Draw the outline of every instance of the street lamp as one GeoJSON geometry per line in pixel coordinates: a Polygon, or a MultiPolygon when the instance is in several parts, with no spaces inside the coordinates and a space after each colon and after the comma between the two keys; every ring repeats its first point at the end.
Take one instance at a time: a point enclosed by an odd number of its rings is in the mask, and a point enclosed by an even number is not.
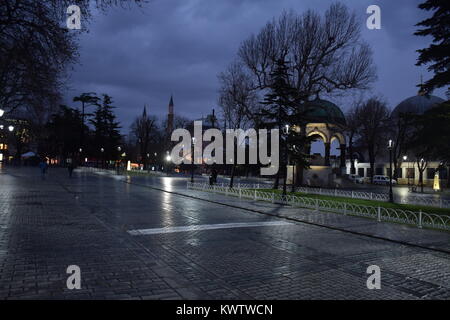
{"type": "MultiPolygon", "coordinates": [[[[296,192],[295,191],[295,171],[296,165],[295,160],[294,158],[292,169],[292,193],[296,192]]],[[[294,153],[297,151],[296,146],[297,145],[293,145],[293,149],[294,153]]]]}
{"type": "Polygon", "coordinates": [[[104,158],[104,153],[105,149],[102,147],[100,150],[101,154],[102,168],[103,170],[104,166],[104,161],[105,163],[104,158]]]}
{"type": "Polygon", "coordinates": [[[286,191],[287,170],[288,161],[287,156],[287,144],[288,136],[290,128],[289,124],[286,124],[284,127],[284,132],[286,136],[286,138],[284,148],[284,153],[283,151],[284,157],[284,173],[283,192],[283,196],[286,196],[287,192],[286,191]]]}
{"type": "Polygon", "coordinates": [[[194,151],[195,147],[196,139],[195,137],[192,137],[191,158],[191,183],[194,183],[194,151]]]}
{"type": "MultiPolygon", "coordinates": [[[[409,169],[409,163],[407,163],[407,173],[406,171],[408,182],[408,187],[410,184],[409,169]]],[[[403,161],[406,162],[408,158],[407,155],[404,155],[403,157],[403,161]]]]}
{"type": "Polygon", "coordinates": [[[389,200],[392,204],[394,202],[393,198],[392,183],[392,156],[393,140],[389,140],[388,142],[389,156],[389,163],[390,167],[389,176],[389,200]]]}
{"type": "Polygon", "coordinates": [[[14,129],[14,126],[10,125],[8,128],[8,129],[11,133],[14,129]]]}
{"type": "Polygon", "coordinates": [[[4,110],[2,109],[0,109],[0,116],[1,118],[4,114],[4,110]]]}

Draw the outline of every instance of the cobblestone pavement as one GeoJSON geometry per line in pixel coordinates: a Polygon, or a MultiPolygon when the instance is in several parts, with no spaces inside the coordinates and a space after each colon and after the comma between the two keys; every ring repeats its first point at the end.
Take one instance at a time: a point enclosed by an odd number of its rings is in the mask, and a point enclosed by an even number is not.
{"type": "Polygon", "coordinates": [[[71,180],[63,169],[51,169],[46,180],[41,180],[36,169],[7,169],[0,173],[0,299],[273,299],[450,299],[450,260],[447,254],[306,224],[291,222],[286,224],[202,230],[198,228],[183,232],[171,232],[132,236],[128,231],[168,227],[213,225],[218,224],[272,222],[285,220],[153,189],[146,186],[157,186],[168,191],[179,191],[186,180],[166,177],[148,179],[112,177],[77,172],[71,180]],[[81,290],[69,290],[66,286],[66,267],[77,264],[81,269],[81,290]],[[367,266],[376,264],[381,267],[381,290],[367,290],[367,266]]]}

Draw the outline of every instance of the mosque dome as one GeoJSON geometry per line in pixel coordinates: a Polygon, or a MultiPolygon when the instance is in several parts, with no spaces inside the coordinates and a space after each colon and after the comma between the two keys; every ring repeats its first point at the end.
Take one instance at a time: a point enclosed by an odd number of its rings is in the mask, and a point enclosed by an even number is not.
{"type": "Polygon", "coordinates": [[[399,116],[400,114],[404,114],[409,113],[419,115],[423,114],[430,109],[439,104],[440,104],[446,101],[436,96],[429,95],[431,96],[418,95],[406,99],[399,104],[397,106],[392,112],[391,116],[399,116]]]}

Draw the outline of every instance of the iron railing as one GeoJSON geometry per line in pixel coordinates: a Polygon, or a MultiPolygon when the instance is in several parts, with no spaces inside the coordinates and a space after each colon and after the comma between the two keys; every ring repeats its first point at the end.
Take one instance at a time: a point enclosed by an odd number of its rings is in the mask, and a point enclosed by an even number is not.
{"type": "Polygon", "coordinates": [[[195,183],[187,182],[188,189],[212,192],[259,201],[264,201],[289,205],[299,207],[332,212],[341,214],[358,216],[375,219],[379,222],[383,221],[401,223],[416,226],[420,228],[424,227],[429,228],[445,230],[450,230],[450,216],[433,214],[421,211],[417,212],[406,210],[382,207],[380,206],[368,206],[339,201],[324,200],[316,198],[291,195],[284,196],[278,193],[262,191],[255,188],[246,188],[238,187],[232,188],[222,185],[212,185],[201,183],[195,183]]]}
{"type": "MultiPolygon", "coordinates": [[[[346,190],[322,188],[299,187],[294,190],[299,193],[322,195],[357,199],[381,201],[388,202],[389,200],[389,193],[381,193],[369,192],[346,190]]],[[[415,196],[408,196],[400,199],[399,203],[406,204],[411,204],[443,208],[450,208],[450,200],[429,197],[425,196],[421,197],[415,196]]],[[[264,184],[235,184],[235,188],[258,189],[267,189],[272,187],[270,185],[264,184]]],[[[222,182],[221,186],[225,187],[227,185],[222,182]]]]}

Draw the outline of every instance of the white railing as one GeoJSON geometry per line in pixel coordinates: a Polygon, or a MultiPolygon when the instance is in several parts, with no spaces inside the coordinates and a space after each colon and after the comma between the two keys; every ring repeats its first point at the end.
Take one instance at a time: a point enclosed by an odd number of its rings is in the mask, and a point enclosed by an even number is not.
{"type": "MultiPolygon", "coordinates": [[[[303,187],[299,187],[294,191],[302,193],[322,195],[358,199],[369,200],[382,201],[389,202],[389,195],[386,193],[379,193],[358,191],[334,189],[303,187]]],[[[411,204],[435,207],[444,208],[450,208],[450,200],[439,199],[430,197],[408,196],[400,199],[400,202],[404,204],[411,204]]],[[[264,189],[271,188],[271,186],[266,184],[235,184],[235,188],[260,189],[264,189]]],[[[222,184],[222,186],[227,186],[227,184],[222,184]]],[[[289,191],[290,187],[288,187],[289,191]]]]}
{"type": "Polygon", "coordinates": [[[408,197],[401,200],[401,203],[408,204],[414,204],[419,205],[436,207],[443,208],[450,208],[450,200],[447,200],[439,198],[424,197],[412,196],[408,196],[408,197]]]}
{"type": "Polygon", "coordinates": [[[187,188],[189,189],[212,192],[260,201],[285,204],[293,206],[332,212],[347,215],[360,216],[368,218],[375,219],[379,222],[384,221],[401,223],[416,226],[420,228],[425,227],[444,230],[450,230],[450,216],[427,213],[421,211],[417,212],[406,210],[371,206],[359,205],[345,202],[325,200],[316,198],[288,195],[284,196],[278,193],[261,191],[256,188],[251,189],[241,188],[230,188],[227,186],[198,183],[193,183],[187,182],[187,188]]]}
{"type": "Polygon", "coordinates": [[[311,188],[307,187],[300,187],[296,188],[296,192],[306,193],[311,194],[326,195],[330,196],[343,197],[359,199],[371,200],[384,201],[389,201],[389,194],[369,192],[353,191],[334,189],[311,188]]]}

